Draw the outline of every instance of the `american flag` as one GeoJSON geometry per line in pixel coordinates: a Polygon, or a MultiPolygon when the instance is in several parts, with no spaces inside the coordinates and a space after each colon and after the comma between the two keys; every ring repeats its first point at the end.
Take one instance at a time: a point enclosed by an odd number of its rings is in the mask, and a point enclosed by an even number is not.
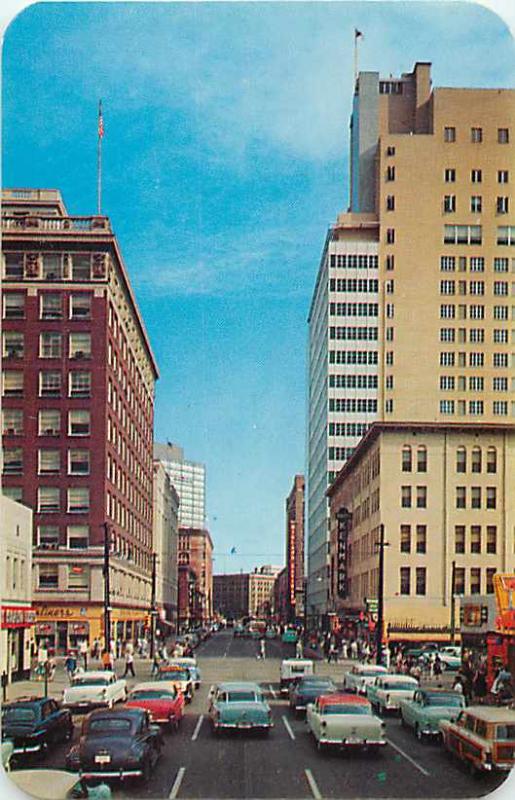
{"type": "Polygon", "coordinates": [[[102,112],[102,104],[100,100],[99,102],[98,124],[98,136],[99,138],[103,138],[104,134],[104,126],[102,112]]]}

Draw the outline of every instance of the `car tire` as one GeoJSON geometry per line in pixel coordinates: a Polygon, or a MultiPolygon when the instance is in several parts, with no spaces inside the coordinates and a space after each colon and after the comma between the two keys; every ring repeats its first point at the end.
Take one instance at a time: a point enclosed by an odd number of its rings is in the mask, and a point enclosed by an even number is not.
{"type": "Polygon", "coordinates": [[[317,750],[322,754],[325,754],[326,750],[326,745],[320,739],[316,741],[317,750]]]}
{"type": "Polygon", "coordinates": [[[416,737],[418,741],[422,744],[425,742],[425,738],[423,733],[418,724],[415,724],[414,732],[416,737]]]}
{"type": "Polygon", "coordinates": [[[114,706],[114,698],[111,698],[107,703],[107,708],[110,710],[112,710],[114,706]]]}

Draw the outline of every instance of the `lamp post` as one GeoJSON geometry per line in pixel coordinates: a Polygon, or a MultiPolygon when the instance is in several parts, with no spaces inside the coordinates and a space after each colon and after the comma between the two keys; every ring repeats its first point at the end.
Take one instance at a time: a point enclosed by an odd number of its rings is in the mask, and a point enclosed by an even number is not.
{"type": "Polygon", "coordinates": [[[451,604],[450,613],[450,631],[451,645],[455,645],[455,629],[456,625],[455,616],[455,590],[456,568],[456,562],[453,560],[451,570],[451,591],[450,600],[451,604]]]}
{"type": "Polygon", "coordinates": [[[380,524],[380,535],[379,542],[375,544],[379,551],[378,587],[378,601],[377,612],[376,635],[376,664],[381,665],[382,657],[382,637],[384,621],[384,548],[389,545],[384,539],[384,524],[380,524]]]}
{"type": "Polygon", "coordinates": [[[151,585],[151,597],[150,620],[150,657],[153,662],[155,651],[155,632],[157,611],[156,606],[156,573],[157,557],[156,553],[152,553],[152,562],[151,585]]]}
{"type": "Polygon", "coordinates": [[[106,521],[104,524],[104,562],[103,566],[104,588],[104,643],[105,649],[108,653],[110,649],[111,617],[110,594],[110,529],[109,525],[106,521]]]}

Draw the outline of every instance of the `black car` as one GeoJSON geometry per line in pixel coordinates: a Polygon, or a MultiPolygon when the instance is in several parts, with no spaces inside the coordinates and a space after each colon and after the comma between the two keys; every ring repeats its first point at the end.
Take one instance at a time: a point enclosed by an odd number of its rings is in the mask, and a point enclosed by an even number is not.
{"type": "Polygon", "coordinates": [[[42,752],[59,742],[71,740],[74,728],[71,712],[67,709],[62,709],[55,700],[49,697],[25,697],[2,705],[2,740],[11,740],[14,745],[13,756],[27,755],[42,752]]]}
{"type": "Polygon", "coordinates": [[[120,709],[94,711],[84,719],[79,743],[69,751],[66,761],[66,768],[79,773],[84,779],[95,778],[142,778],[145,782],[149,780],[152,770],[160,755],[163,742],[160,726],[151,724],[148,710],[137,708],[118,708],[120,709]]]}
{"type": "Polygon", "coordinates": [[[309,703],[313,703],[321,694],[329,694],[337,691],[337,687],[331,679],[326,677],[306,676],[305,678],[301,678],[290,687],[289,694],[289,702],[290,708],[297,712],[305,711],[309,703]]]}

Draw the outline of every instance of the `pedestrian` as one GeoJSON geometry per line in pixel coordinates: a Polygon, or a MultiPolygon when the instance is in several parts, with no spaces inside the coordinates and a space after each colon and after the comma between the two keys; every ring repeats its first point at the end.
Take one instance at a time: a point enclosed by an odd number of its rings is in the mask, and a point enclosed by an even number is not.
{"type": "Polygon", "coordinates": [[[104,649],[101,658],[102,663],[104,671],[108,671],[112,669],[112,664],[111,655],[110,651],[104,649]]]}
{"type": "Polygon", "coordinates": [[[303,654],[302,638],[301,640],[300,636],[297,640],[296,645],[296,658],[302,658],[303,654]]]}
{"type": "Polygon", "coordinates": [[[464,687],[462,678],[460,674],[458,674],[455,678],[452,686],[452,690],[463,695],[464,695],[464,687]]]}
{"type": "Polygon", "coordinates": [[[68,676],[69,681],[71,682],[77,668],[77,661],[75,655],[71,652],[69,652],[65,661],[64,666],[68,676]]]}
{"type": "Polygon", "coordinates": [[[127,652],[126,650],[125,657],[125,671],[122,677],[126,677],[129,673],[135,678],[134,663],[134,657],[132,652],[127,652]]]}
{"type": "Polygon", "coordinates": [[[479,703],[482,703],[487,693],[486,673],[484,669],[478,668],[474,676],[473,683],[473,696],[477,699],[479,703]]]}
{"type": "Polygon", "coordinates": [[[100,658],[101,651],[100,648],[100,642],[98,638],[99,637],[95,637],[93,644],[93,657],[96,659],[100,658]]]}
{"type": "Polygon", "coordinates": [[[84,671],[87,671],[88,665],[88,643],[86,639],[82,639],[79,645],[79,652],[83,660],[83,665],[84,671]]]}
{"type": "Polygon", "coordinates": [[[357,659],[358,655],[358,645],[356,640],[355,639],[351,641],[350,648],[350,655],[353,660],[357,659]]]}
{"type": "Polygon", "coordinates": [[[266,645],[265,640],[263,637],[260,641],[260,655],[261,659],[265,660],[266,658],[266,645]]]}

